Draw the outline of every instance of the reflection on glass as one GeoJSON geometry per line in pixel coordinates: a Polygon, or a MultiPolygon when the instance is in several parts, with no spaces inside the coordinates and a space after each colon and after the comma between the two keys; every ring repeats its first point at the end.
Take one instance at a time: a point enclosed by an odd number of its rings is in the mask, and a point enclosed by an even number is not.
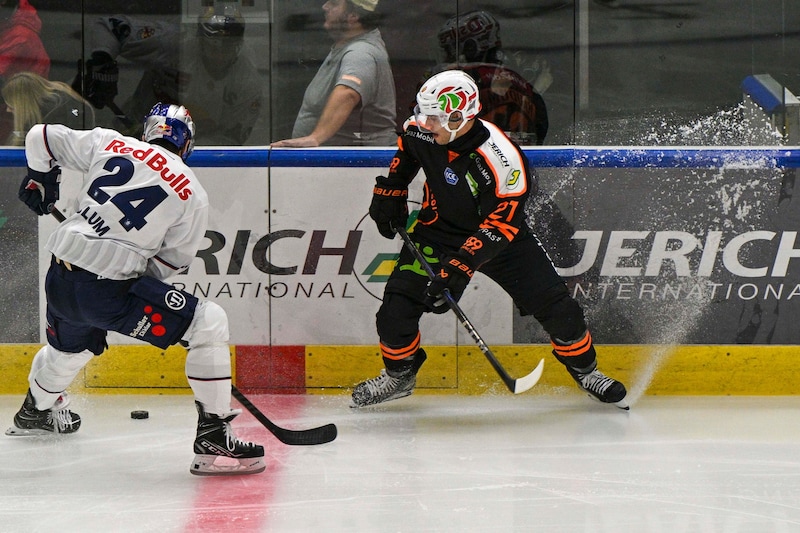
{"type": "Polygon", "coordinates": [[[759,116],[748,113],[743,104],[743,82],[750,75],[768,74],[792,93],[800,92],[797,66],[800,62],[800,4],[791,3],[778,10],[744,1],[726,2],[721,0],[699,3],[644,3],[625,0],[595,1],[578,2],[576,44],[576,54],[580,59],[576,72],[576,143],[588,145],[743,145],[780,144],[787,141],[778,127],[778,137],[770,124],[774,119],[770,110],[762,109],[759,116]]]}
{"type": "Polygon", "coordinates": [[[137,137],[141,132],[141,119],[155,102],[182,104],[191,112],[198,127],[198,145],[236,146],[265,141],[251,136],[262,112],[266,84],[257,67],[252,50],[247,45],[247,21],[237,2],[215,2],[198,13],[185,13],[180,17],[153,17],[116,14],[95,18],[90,28],[91,46],[84,74],[83,95],[99,109],[108,107],[115,116],[109,125],[137,137]]]}
{"type": "MultiPolygon", "coordinates": [[[[548,145],[796,144],[790,136],[797,113],[791,96],[780,97],[780,106],[753,113],[745,97],[744,81],[751,76],[769,76],[790,95],[800,95],[800,2],[780,2],[780,8],[740,0],[672,3],[625,0],[534,1],[417,0],[379,1],[375,11],[381,13],[380,34],[386,46],[395,92],[395,131],[410,114],[416,88],[427,74],[447,62],[464,63],[481,38],[472,33],[476,18],[465,28],[468,13],[485,12],[497,22],[496,40],[502,41],[502,58],[480,60],[518,73],[494,76],[493,94],[501,94],[524,79],[546,103],[547,131],[544,140],[548,145]],[[450,61],[445,59],[442,47],[450,48],[450,61]],[[460,25],[446,26],[454,16],[460,25]]],[[[55,1],[1,0],[0,11],[0,76],[9,78],[14,68],[31,71],[51,80],[72,82],[78,57],[87,77],[77,85],[82,95],[95,103],[99,124],[134,131],[155,100],[182,101],[197,118],[201,144],[251,145],[291,138],[307,90],[332,48],[331,25],[325,22],[324,0],[294,0],[290,2],[195,0],[157,3],[55,1]],[[244,31],[223,30],[222,34],[204,35],[198,24],[202,15],[209,15],[244,31]],[[19,32],[24,18],[31,41],[21,46],[8,32],[19,32]]],[[[0,130],[0,142],[5,142],[11,130],[11,114],[1,113],[5,131],[0,130]]],[[[521,141],[528,145],[543,142],[540,134],[521,141]]],[[[346,144],[359,144],[354,136],[346,144]]]]}

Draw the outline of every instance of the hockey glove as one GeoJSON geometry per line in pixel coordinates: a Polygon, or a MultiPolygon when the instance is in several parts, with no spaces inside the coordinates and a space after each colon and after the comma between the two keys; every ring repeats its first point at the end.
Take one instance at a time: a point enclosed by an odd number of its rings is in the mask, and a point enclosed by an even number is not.
{"type": "Polygon", "coordinates": [[[439,314],[447,312],[450,308],[443,291],[447,289],[454,300],[458,301],[466,288],[474,273],[474,269],[461,258],[457,256],[447,256],[442,259],[437,275],[428,283],[425,294],[425,305],[434,313],[439,314]]]}
{"type": "Polygon", "coordinates": [[[61,170],[58,166],[45,173],[36,171],[29,168],[27,176],[22,181],[18,195],[20,199],[32,210],[39,216],[48,214],[53,210],[55,202],[59,199],[60,177],[61,170]]]}
{"type": "Polygon", "coordinates": [[[374,220],[381,235],[388,239],[395,239],[395,228],[401,227],[405,229],[409,215],[407,203],[408,193],[407,184],[397,179],[393,179],[378,175],[373,192],[373,196],[369,211],[370,217],[374,220]]]}
{"type": "Polygon", "coordinates": [[[85,92],[84,97],[98,109],[102,109],[107,105],[113,102],[118,93],[119,70],[116,61],[113,60],[110,55],[104,52],[94,52],[91,58],[86,63],[86,69],[85,92]]]}

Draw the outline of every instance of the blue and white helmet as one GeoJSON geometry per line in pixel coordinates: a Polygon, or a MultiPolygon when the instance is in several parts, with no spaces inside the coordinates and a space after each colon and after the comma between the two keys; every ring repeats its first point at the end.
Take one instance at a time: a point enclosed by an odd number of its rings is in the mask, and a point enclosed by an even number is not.
{"type": "Polygon", "coordinates": [[[145,117],[142,139],[147,142],[159,139],[164,139],[180,149],[186,148],[181,157],[185,162],[193,151],[195,139],[195,125],[189,112],[184,106],[165,104],[158,102],[145,117]]]}

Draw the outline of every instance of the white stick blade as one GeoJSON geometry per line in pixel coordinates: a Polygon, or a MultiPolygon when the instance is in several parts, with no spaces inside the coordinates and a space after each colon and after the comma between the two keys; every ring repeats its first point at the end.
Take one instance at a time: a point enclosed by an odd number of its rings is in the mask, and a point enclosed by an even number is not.
{"type": "Polygon", "coordinates": [[[538,382],[542,375],[544,363],[544,359],[541,359],[536,368],[528,375],[515,380],[514,394],[520,394],[530,389],[538,382]]]}

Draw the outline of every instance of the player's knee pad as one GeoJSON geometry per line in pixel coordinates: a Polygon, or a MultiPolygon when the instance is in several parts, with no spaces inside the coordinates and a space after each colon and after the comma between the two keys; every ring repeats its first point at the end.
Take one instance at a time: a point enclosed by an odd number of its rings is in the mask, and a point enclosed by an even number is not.
{"type": "Polygon", "coordinates": [[[47,345],[38,351],[33,360],[30,372],[31,376],[38,375],[44,373],[52,376],[65,377],[69,376],[70,380],[95,356],[90,350],[85,350],[76,353],[64,352],[59,350],[49,345],[47,345]]]}
{"type": "Polygon", "coordinates": [[[60,394],[69,386],[80,371],[95,355],[88,349],[77,353],[63,352],[47,345],[37,352],[32,362],[29,377],[29,383],[31,391],[35,398],[38,408],[43,409],[51,407],[55,402],[60,394]]]}
{"type": "Polygon", "coordinates": [[[201,382],[213,383],[219,381],[221,389],[230,388],[231,370],[230,350],[228,345],[229,335],[228,321],[226,313],[219,305],[209,301],[202,301],[197,306],[194,318],[183,340],[188,343],[188,350],[185,368],[187,376],[193,389],[201,382]]]}
{"type": "Polygon", "coordinates": [[[384,300],[376,315],[376,329],[381,342],[387,345],[397,347],[410,345],[419,334],[419,319],[422,313],[423,305],[401,294],[393,293],[384,294],[384,300]]]}
{"type": "Polygon", "coordinates": [[[204,300],[199,303],[196,308],[194,317],[183,339],[187,342],[190,349],[206,345],[223,344],[227,345],[229,338],[229,325],[227,315],[223,308],[214,302],[204,300]]]}
{"type": "Polygon", "coordinates": [[[567,340],[581,339],[587,329],[583,311],[579,303],[575,300],[565,291],[559,291],[554,298],[547,299],[545,304],[534,313],[535,318],[539,321],[545,331],[549,334],[551,338],[567,340]]]}

